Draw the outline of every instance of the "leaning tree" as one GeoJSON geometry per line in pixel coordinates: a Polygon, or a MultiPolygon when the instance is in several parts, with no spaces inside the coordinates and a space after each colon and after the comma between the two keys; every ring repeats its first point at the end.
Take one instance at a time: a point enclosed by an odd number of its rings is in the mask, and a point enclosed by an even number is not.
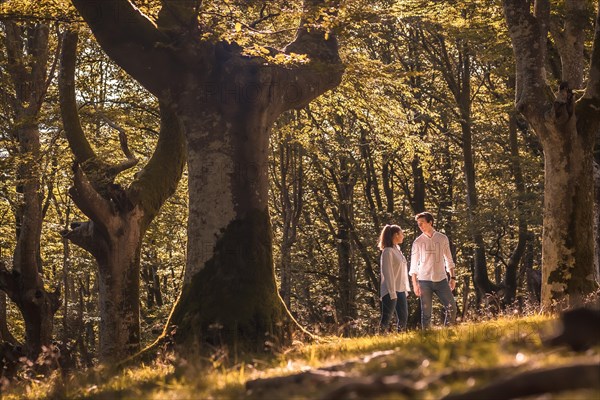
{"type": "Polygon", "coordinates": [[[64,131],[75,159],[74,184],[69,193],[80,210],[88,217],[89,221],[73,223],[71,229],[63,232],[64,237],[92,254],[98,263],[100,323],[100,358],[104,361],[114,361],[122,359],[140,350],[140,258],[142,243],[146,231],[165,201],[175,192],[185,166],[185,142],[180,121],[171,108],[160,103],[161,126],[156,147],[150,159],[125,189],[114,180],[122,172],[136,165],[138,161],[128,148],[126,136],[122,128],[108,120],[112,126],[119,130],[122,149],[127,158],[119,163],[106,161],[96,154],[88,140],[80,122],[76,101],[75,76],[78,33],[72,29],[64,33],[59,82],[60,102],[64,131]]]}
{"type": "Polygon", "coordinates": [[[593,208],[594,204],[593,159],[594,140],[600,124],[599,110],[600,104],[600,13],[596,17],[595,31],[590,65],[585,65],[585,28],[591,25],[593,2],[581,0],[565,0],[563,10],[551,10],[550,0],[503,0],[504,10],[513,46],[516,63],[516,108],[527,120],[538,136],[543,147],[545,163],[545,185],[542,251],[542,307],[577,305],[598,286],[594,278],[594,253],[593,208]],[[559,87],[555,94],[551,89],[547,71],[549,37],[560,57],[561,73],[559,87]]]}
{"type": "MultiPolygon", "coordinates": [[[[218,14],[206,9],[216,4],[191,0],[162,0],[156,18],[151,20],[128,0],[72,0],[105,52],[128,73],[162,102],[175,110],[183,124],[186,138],[189,176],[189,206],[187,262],[182,293],[170,317],[169,325],[177,326],[177,342],[218,340],[250,349],[261,349],[268,334],[280,339],[285,336],[288,314],[277,292],[272,259],[272,242],[268,210],[268,140],[271,126],[284,110],[303,107],[316,97],[339,84],[343,71],[334,36],[329,29],[338,5],[333,1],[304,0],[303,15],[293,41],[280,50],[270,47],[250,46],[254,53],[232,41],[215,36],[211,24],[218,14]]],[[[237,22],[234,30],[243,30],[244,24],[237,22]]],[[[249,8],[254,2],[243,2],[249,8]]]]}

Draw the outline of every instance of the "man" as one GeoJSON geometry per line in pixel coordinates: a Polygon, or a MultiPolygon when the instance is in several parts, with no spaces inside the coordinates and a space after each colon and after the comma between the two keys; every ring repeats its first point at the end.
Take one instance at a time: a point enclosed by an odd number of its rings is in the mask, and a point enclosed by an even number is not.
{"type": "Polygon", "coordinates": [[[435,293],[445,307],[445,325],[454,324],[456,317],[456,302],[452,293],[456,284],[455,267],[450,250],[449,241],[446,235],[436,231],[433,227],[434,218],[430,212],[423,212],[416,215],[415,219],[422,233],[412,244],[410,274],[412,278],[414,292],[420,299],[422,329],[430,329],[431,322],[433,293],[435,293]],[[450,281],[448,282],[446,271],[450,276],[450,281]]]}

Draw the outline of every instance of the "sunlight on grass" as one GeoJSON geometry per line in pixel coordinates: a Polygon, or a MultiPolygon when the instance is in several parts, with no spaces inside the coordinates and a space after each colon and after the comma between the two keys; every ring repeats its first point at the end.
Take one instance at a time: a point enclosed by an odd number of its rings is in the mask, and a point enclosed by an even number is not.
{"type": "MultiPolygon", "coordinates": [[[[445,377],[438,388],[423,391],[421,399],[439,398],[451,390],[463,390],[512,371],[565,364],[580,356],[563,349],[547,349],[542,346],[543,335],[551,326],[551,319],[542,315],[524,318],[505,318],[474,324],[464,324],[449,328],[439,328],[424,332],[419,331],[357,338],[322,337],[312,344],[297,343],[279,354],[229,365],[227,355],[210,358],[190,357],[189,361],[175,360],[171,363],[158,363],[127,369],[117,374],[97,369],[64,381],[56,376],[43,382],[32,383],[27,389],[5,394],[5,399],[62,397],[70,398],[210,399],[269,398],[276,394],[268,392],[246,393],[246,381],[285,376],[317,368],[331,367],[341,371],[348,376],[372,376],[403,375],[414,378],[414,382],[445,377]],[[464,378],[460,372],[485,371],[481,376],[464,378]]],[[[298,399],[318,397],[327,388],[316,385],[303,385],[293,384],[276,390],[277,396],[298,399]]],[[[598,357],[597,350],[592,356],[598,357]]]]}

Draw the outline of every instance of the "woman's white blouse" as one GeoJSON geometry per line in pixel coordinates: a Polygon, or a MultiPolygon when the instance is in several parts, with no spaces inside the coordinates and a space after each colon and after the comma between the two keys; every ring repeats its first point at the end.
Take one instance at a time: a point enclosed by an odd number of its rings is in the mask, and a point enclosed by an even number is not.
{"type": "Polygon", "coordinates": [[[390,294],[390,298],[393,299],[397,298],[396,292],[406,292],[410,291],[408,275],[407,261],[405,257],[398,247],[394,246],[395,247],[387,247],[383,249],[380,260],[381,270],[381,277],[380,298],[383,298],[386,294],[390,294]]]}

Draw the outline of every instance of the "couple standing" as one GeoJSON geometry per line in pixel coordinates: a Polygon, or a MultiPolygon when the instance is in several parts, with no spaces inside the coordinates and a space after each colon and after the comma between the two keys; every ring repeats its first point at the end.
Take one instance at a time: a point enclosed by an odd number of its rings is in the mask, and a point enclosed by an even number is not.
{"type": "Polygon", "coordinates": [[[386,331],[395,311],[398,319],[397,330],[402,331],[406,329],[408,314],[407,295],[410,290],[408,275],[412,276],[412,282],[415,294],[420,297],[421,309],[421,322],[423,330],[429,328],[431,324],[433,293],[437,295],[444,306],[446,311],[445,324],[450,324],[454,322],[456,317],[456,303],[452,293],[456,284],[454,266],[447,237],[433,228],[433,215],[427,212],[416,214],[415,219],[422,233],[413,243],[411,253],[411,263],[409,272],[406,259],[398,246],[404,241],[404,233],[398,225],[386,225],[380,235],[378,246],[382,251],[381,256],[381,305],[382,315],[380,323],[380,332],[386,331]],[[448,281],[446,272],[450,273],[450,281],[448,281]]]}

